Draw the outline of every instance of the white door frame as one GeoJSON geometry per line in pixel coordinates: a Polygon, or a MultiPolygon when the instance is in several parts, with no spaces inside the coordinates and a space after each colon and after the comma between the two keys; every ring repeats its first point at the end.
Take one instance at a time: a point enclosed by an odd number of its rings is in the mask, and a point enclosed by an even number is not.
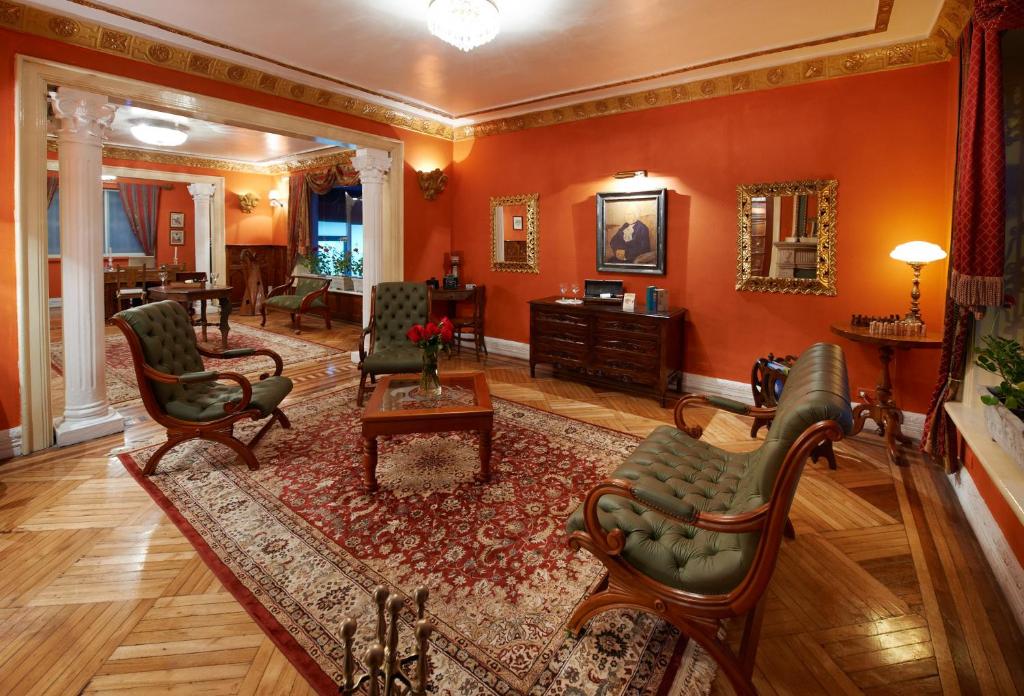
{"type": "MultiPolygon", "coordinates": [[[[15,126],[15,238],[22,449],[25,454],[53,445],[53,426],[50,402],[50,380],[46,200],[47,86],[54,84],[102,94],[115,100],[130,100],[173,113],[272,132],[307,137],[321,137],[359,147],[374,148],[390,152],[393,164],[385,186],[384,239],[398,239],[398,243],[383,249],[385,278],[399,280],[403,278],[404,148],[402,141],[291,115],[64,64],[18,54],[16,63],[15,126]]],[[[226,254],[223,239],[213,247],[213,267],[226,278],[226,254]]],[[[187,175],[190,180],[199,180],[198,175],[187,175]]],[[[223,184],[217,189],[223,197],[223,184]]]]}

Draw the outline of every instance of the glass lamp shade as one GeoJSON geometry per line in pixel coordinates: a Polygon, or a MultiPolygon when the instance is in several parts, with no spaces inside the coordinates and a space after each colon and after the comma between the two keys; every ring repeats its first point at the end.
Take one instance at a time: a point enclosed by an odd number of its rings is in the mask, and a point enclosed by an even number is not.
{"type": "Polygon", "coordinates": [[[428,8],[428,30],[435,36],[463,51],[469,51],[494,39],[498,34],[500,27],[499,13],[496,5],[490,0],[432,0],[428,8]]]}
{"type": "Polygon", "coordinates": [[[137,140],[146,144],[157,146],[177,146],[182,144],[188,139],[188,133],[186,128],[177,124],[148,121],[139,121],[130,126],[130,131],[137,140]]]}
{"type": "Polygon", "coordinates": [[[947,256],[946,252],[939,246],[932,243],[920,241],[913,241],[899,245],[890,252],[890,258],[910,264],[925,264],[940,260],[947,256]]]}

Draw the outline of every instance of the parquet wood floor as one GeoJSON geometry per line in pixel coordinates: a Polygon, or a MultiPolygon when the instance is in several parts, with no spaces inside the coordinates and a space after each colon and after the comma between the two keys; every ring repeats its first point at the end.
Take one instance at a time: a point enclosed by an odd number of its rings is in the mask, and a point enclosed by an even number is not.
{"type": "MultiPolygon", "coordinates": [[[[138,406],[129,408],[130,423],[123,442],[120,436],[8,461],[0,467],[0,694],[153,693],[212,694],[308,694],[311,689],[207,568],[184,537],[109,454],[124,443],[131,448],[162,439],[161,433],[138,406]]],[[[811,464],[800,485],[792,515],[798,539],[785,543],[770,591],[754,682],[762,694],[1024,694],[1024,642],[944,475],[916,454],[905,469],[890,466],[878,441],[858,438],[840,445],[838,471],[811,464]]],[[[532,380],[523,362],[494,356],[485,365],[494,394],[566,416],[643,436],[672,415],[653,401],[555,379],[546,372],[532,380]]],[[[296,384],[292,401],[356,381],[358,375],[346,356],[289,371],[296,384]]],[[[732,415],[699,413],[708,439],[726,448],[749,449],[748,424],[732,415]]],[[[358,334],[352,325],[328,332],[313,325],[301,337],[350,350],[358,334]]],[[[268,328],[288,334],[286,317],[270,317],[268,328]]],[[[467,357],[443,363],[448,369],[478,365],[467,357]]],[[[732,693],[720,677],[712,690],[716,696],[732,693]]],[[[729,626],[730,636],[738,640],[739,626],[729,626]]]]}

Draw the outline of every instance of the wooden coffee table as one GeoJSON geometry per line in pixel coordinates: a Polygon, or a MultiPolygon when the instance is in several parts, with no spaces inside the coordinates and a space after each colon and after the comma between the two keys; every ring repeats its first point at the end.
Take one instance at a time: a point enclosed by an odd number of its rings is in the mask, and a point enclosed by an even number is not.
{"type": "Polygon", "coordinates": [[[384,435],[462,431],[476,431],[479,435],[479,448],[481,468],[476,480],[487,482],[490,478],[491,443],[493,428],[493,410],[487,383],[483,371],[441,373],[442,393],[439,398],[418,399],[419,375],[407,374],[387,375],[379,381],[365,408],[362,418],[362,433],[364,457],[364,484],[369,492],[377,491],[376,469],[378,458],[377,437],[384,435]]]}

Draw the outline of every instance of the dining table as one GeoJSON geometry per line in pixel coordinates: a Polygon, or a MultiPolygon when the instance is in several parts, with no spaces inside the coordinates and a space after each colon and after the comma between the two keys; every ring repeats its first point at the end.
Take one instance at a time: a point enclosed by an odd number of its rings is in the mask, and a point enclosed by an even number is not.
{"type": "Polygon", "coordinates": [[[230,327],[228,321],[231,309],[230,294],[232,290],[231,286],[208,284],[210,283],[178,283],[149,287],[147,291],[148,301],[172,300],[185,305],[192,305],[198,301],[200,305],[200,316],[192,322],[201,328],[203,342],[207,340],[207,328],[210,324],[207,319],[207,301],[217,301],[219,305],[219,319],[217,323],[220,329],[222,346],[227,349],[230,327]]]}

